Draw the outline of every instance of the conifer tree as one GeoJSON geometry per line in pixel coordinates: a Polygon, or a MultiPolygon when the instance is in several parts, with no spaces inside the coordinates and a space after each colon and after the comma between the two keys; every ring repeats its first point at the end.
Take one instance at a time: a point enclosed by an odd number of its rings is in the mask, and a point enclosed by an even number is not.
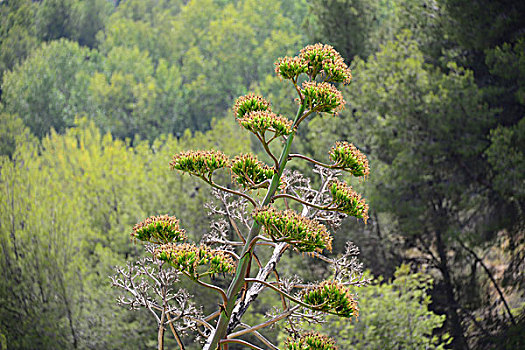
{"type": "Polygon", "coordinates": [[[169,329],[182,350],[184,346],[181,336],[191,330],[195,332],[206,350],[227,349],[230,342],[254,349],[279,349],[263,336],[265,328],[279,322],[285,322],[290,335],[285,345],[288,350],[328,350],[337,348],[334,339],[302,328],[302,321],[316,322],[321,320],[324,313],[350,319],[358,316],[357,300],[350,288],[366,284],[356,257],[358,250],[350,243],[342,257],[332,258],[323,254],[332,250],[332,233],[346,215],[367,221],[368,206],[362,197],[340,178],[344,174],[366,178],[369,174],[368,160],[354,145],[345,141],[335,142],[328,154],[326,164],[303,155],[291,153],[295,133],[306,119],[316,114],[336,115],[344,108],[345,102],[335,83],[350,84],[351,73],[340,54],[326,44],[307,45],[297,56],[280,58],[276,63],[276,73],[282,79],[292,83],[297,93],[298,111],[293,120],[275,113],[269,101],[253,93],[238,98],[233,109],[234,117],[241,127],[254,134],[273,163],[267,166],[252,154],[241,154],[231,158],[218,150],[191,150],[175,154],[170,163],[171,169],[199,178],[214,188],[215,199],[208,207],[212,215],[220,217],[198,244],[188,242],[188,236],[176,217],[168,215],[152,216],[135,225],[131,234],[133,240],[144,242],[148,256],[125,268],[118,268],[112,283],[128,292],[119,300],[122,305],[147,308],[155,317],[158,325],[158,348],[163,349],[165,331],[169,329]],[[332,266],[333,273],[329,279],[318,283],[305,283],[296,277],[279,276],[277,265],[286,249],[308,255],[332,266]],[[255,325],[248,325],[240,320],[258,295],[266,289],[279,293],[282,303],[281,308],[268,315],[268,321],[255,325]],[[216,293],[219,301],[216,311],[206,316],[192,301],[188,292],[178,288],[176,283],[184,278],[216,293]],[[304,161],[314,164],[313,172],[320,177],[318,189],[301,173],[284,169],[291,160],[304,161]],[[220,184],[221,172],[231,173],[231,184],[220,184]],[[280,142],[282,147],[280,157],[272,152],[279,147],[269,144],[280,142]],[[256,254],[266,248],[268,252],[263,260],[256,254]],[[246,335],[262,344],[257,345],[247,340],[246,335]]]}

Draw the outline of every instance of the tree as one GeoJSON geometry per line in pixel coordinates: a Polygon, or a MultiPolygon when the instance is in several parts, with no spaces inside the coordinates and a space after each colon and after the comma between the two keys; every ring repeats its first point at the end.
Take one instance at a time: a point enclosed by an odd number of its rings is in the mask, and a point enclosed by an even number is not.
{"type": "Polygon", "coordinates": [[[343,56],[350,59],[357,55],[361,57],[365,57],[374,52],[376,48],[372,38],[375,36],[382,24],[381,22],[387,16],[381,16],[379,12],[380,2],[376,0],[372,1],[352,0],[313,0],[309,2],[309,16],[306,22],[312,40],[321,40],[326,41],[333,45],[341,52],[343,56]]]}
{"type": "Polygon", "coordinates": [[[172,174],[165,164],[172,152],[189,147],[220,147],[230,154],[238,153],[250,145],[248,138],[240,134],[232,121],[213,122],[214,129],[206,134],[186,132],[178,139],[169,135],[163,135],[153,142],[135,140],[133,146],[108,134],[102,134],[98,127],[85,119],[77,120],[77,126],[66,130],[63,134],[51,133],[40,141],[29,134],[28,128],[20,128],[20,121],[2,113],[2,140],[14,140],[15,146],[11,156],[0,156],[0,257],[0,269],[5,272],[0,280],[0,333],[5,336],[8,349],[24,349],[36,347],[40,349],[72,348],[85,349],[128,349],[131,342],[137,348],[147,348],[152,340],[147,320],[140,314],[123,311],[113,304],[118,294],[110,288],[107,278],[115,265],[123,264],[128,259],[136,259],[140,252],[120,233],[141,217],[173,209],[185,216],[184,225],[194,233],[193,239],[198,239],[209,226],[209,221],[198,216],[209,194],[196,180],[172,174]],[[180,196],[181,189],[185,189],[188,196],[180,196]]]}
{"type": "Polygon", "coordinates": [[[489,144],[487,136],[495,123],[495,113],[484,103],[482,90],[476,86],[472,72],[459,68],[453,63],[448,63],[449,73],[424,63],[424,56],[409,33],[405,32],[397,41],[389,43],[367,61],[357,60],[355,66],[358,73],[355,78],[356,87],[347,91],[352,113],[328,128],[317,120],[310,124],[313,133],[309,140],[316,149],[323,146],[324,134],[336,134],[343,138],[352,137],[374,160],[376,176],[369,182],[368,193],[372,204],[380,212],[391,214],[388,230],[403,237],[405,248],[404,259],[431,264],[441,274],[435,285],[433,297],[437,312],[447,312],[447,325],[457,348],[467,348],[467,340],[475,345],[477,334],[466,331],[467,325],[482,332],[490,333],[480,321],[472,316],[487,310],[484,322],[489,322],[495,318],[488,313],[495,308],[481,301],[492,289],[490,300],[496,305],[503,324],[514,325],[515,315],[501,286],[502,280],[495,277],[489,262],[484,261],[482,252],[496,242],[500,211],[490,181],[490,166],[484,154],[489,144]]]}
{"type": "MultiPolygon", "coordinates": [[[[168,1],[128,1],[122,4],[109,19],[104,35],[100,37],[100,51],[107,55],[119,45],[135,51],[136,47],[142,54],[150,56],[155,72],[163,60],[163,72],[168,68],[180,84],[176,89],[178,97],[173,90],[159,90],[156,97],[161,99],[151,117],[159,119],[164,117],[176,125],[174,132],[180,132],[186,128],[194,130],[208,130],[212,116],[223,117],[236,97],[248,91],[254,83],[272,73],[271,65],[282,51],[286,53],[303,42],[296,24],[282,14],[281,1],[255,1],[251,0],[220,2],[208,0],[196,0],[191,2],[168,1]]],[[[155,78],[162,79],[162,75],[155,73],[155,78]]],[[[167,125],[158,120],[157,124],[167,125]]]]}
{"type": "Polygon", "coordinates": [[[29,0],[15,0],[11,1],[3,1],[0,5],[0,80],[5,71],[12,69],[26,57],[38,45],[39,41],[35,27],[34,22],[37,6],[36,4],[29,0]]]}
{"type": "Polygon", "coordinates": [[[313,113],[338,114],[345,104],[340,91],[331,83],[350,83],[351,74],[343,59],[331,46],[318,44],[305,47],[298,56],[281,58],[276,64],[276,72],[283,79],[290,80],[297,92],[300,105],[293,121],[273,113],[269,102],[260,96],[249,94],[237,99],[234,109],[235,118],[241,126],[255,135],[273,162],[270,168],[251,154],[241,154],[231,160],[221,151],[185,151],[174,155],[170,167],[199,178],[214,188],[217,201],[208,206],[212,214],[221,217],[213,223],[211,232],[202,239],[200,245],[186,243],[187,235],[176,217],[167,215],[152,216],[135,225],[131,234],[134,240],[145,242],[148,257],[124,268],[118,268],[112,283],[128,293],[119,300],[123,305],[147,308],[156,319],[158,332],[158,348],[163,349],[165,328],[169,327],[180,348],[185,349],[180,333],[190,329],[199,333],[205,343],[204,349],[224,348],[230,342],[253,348],[259,348],[246,340],[237,339],[251,334],[268,347],[277,348],[258,331],[283,319],[288,320],[291,337],[287,341],[287,349],[313,349],[312,342],[322,349],[336,349],[334,340],[317,333],[301,332],[300,320],[318,320],[321,312],[348,318],[358,316],[357,304],[347,284],[359,286],[364,283],[360,275],[360,267],[353,258],[357,249],[350,245],[342,258],[332,260],[322,254],[324,250],[331,251],[332,238],[326,226],[337,227],[344,216],[349,215],[367,220],[368,205],[347,183],[336,179],[343,170],[356,177],[368,176],[369,171],[367,158],[354,146],[346,142],[336,143],[330,151],[331,163],[325,164],[299,154],[290,153],[297,128],[313,113]],[[312,255],[333,266],[335,273],[332,278],[319,283],[303,284],[298,278],[284,279],[277,271],[277,264],[287,249],[312,255]],[[274,311],[266,322],[254,326],[246,325],[241,318],[265,288],[277,292],[282,301],[282,307],[274,311]],[[218,294],[220,307],[207,316],[191,302],[187,292],[173,286],[183,277],[218,294]],[[284,172],[290,159],[305,160],[317,166],[316,171],[322,179],[320,189],[311,188],[307,179],[298,173],[284,172]],[[224,169],[229,169],[238,188],[220,185],[215,178],[224,169]],[[279,159],[270,151],[269,143],[281,138],[284,142],[279,159]],[[232,279],[222,280],[218,276],[235,273],[232,279]],[[297,81],[304,73],[307,80],[300,86],[297,81]],[[259,258],[269,246],[266,262],[259,258]],[[273,273],[276,281],[267,281],[273,273]],[[255,277],[251,270],[258,267],[255,277]],[[293,208],[302,208],[300,214],[293,208]]]}
{"type": "Polygon", "coordinates": [[[99,58],[96,52],[80,47],[77,43],[65,40],[44,43],[38,50],[33,51],[29,58],[11,72],[5,73],[2,85],[4,110],[9,113],[18,115],[36,136],[41,138],[49,132],[51,128],[59,132],[63,131],[74,124],[75,117],[82,112],[90,115],[87,96],[88,80],[85,76],[91,76],[97,67],[99,58]]]}

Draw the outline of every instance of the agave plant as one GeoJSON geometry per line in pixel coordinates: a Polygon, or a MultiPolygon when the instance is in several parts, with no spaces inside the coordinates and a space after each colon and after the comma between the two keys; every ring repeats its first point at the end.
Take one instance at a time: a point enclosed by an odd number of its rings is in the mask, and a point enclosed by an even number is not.
{"type": "Polygon", "coordinates": [[[171,169],[200,178],[214,189],[215,199],[227,210],[217,210],[210,204],[211,212],[224,216],[212,225],[213,229],[199,244],[187,242],[187,236],[175,217],[167,215],[148,218],[135,226],[131,235],[134,240],[144,242],[150,255],[147,259],[126,269],[119,268],[112,282],[128,292],[128,298],[121,298],[122,304],[146,307],[155,315],[158,325],[160,350],[163,346],[164,330],[169,327],[181,349],[185,349],[180,335],[190,330],[198,332],[205,350],[226,349],[229,343],[236,343],[252,349],[260,349],[259,345],[272,349],[279,349],[263,336],[264,329],[278,322],[288,322],[290,335],[286,343],[287,349],[322,350],[336,349],[336,341],[320,334],[309,332],[298,326],[301,320],[319,321],[322,314],[326,313],[354,319],[359,314],[356,298],[351,288],[363,285],[359,263],[355,262],[356,247],[351,245],[341,257],[331,257],[333,234],[344,216],[353,216],[367,221],[368,204],[349,184],[337,178],[344,174],[365,178],[370,174],[367,158],[354,145],[344,141],[337,141],[327,155],[327,164],[290,151],[296,132],[304,120],[316,114],[336,115],[344,108],[345,102],[335,83],[350,83],[351,72],[339,54],[331,46],[317,44],[304,47],[298,56],[281,58],[276,63],[276,73],[280,78],[291,82],[297,93],[299,106],[294,118],[274,114],[270,103],[262,96],[251,94],[237,98],[232,114],[241,127],[254,134],[273,163],[268,165],[249,152],[230,158],[218,150],[191,150],[175,154],[170,162],[171,169]],[[307,254],[333,266],[335,272],[328,280],[317,283],[302,283],[297,279],[283,279],[276,273],[281,256],[287,249],[307,254]],[[253,302],[265,288],[278,293],[283,301],[281,309],[271,314],[266,322],[249,326],[240,321],[253,302]],[[217,293],[219,304],[217,311],[209,315],[199,314],[190,302],[188,293],[176,289],[176,281],[185,278],[217,293]],[[311,163],[320,178],[318,189],[311,186],[311,182],[300,173],[285,170],[289,161],[305,161],[311,163]],[[222,184],[217,181],[216,172],[230,171],[232,184],[222,184]],[[272,249],[268,261],[261,261],[255,253],[262,249],[272,249]],[[274,154],[269,147],[274,141],[282,144],[280,155],[274,154]],[[244,338],[252,334],[261,344],[257,345],[244,338]],[[234,242],[226,237],[239,237],[234,242]],[[224,279],[219,285],[217,278],[224,279]]]}

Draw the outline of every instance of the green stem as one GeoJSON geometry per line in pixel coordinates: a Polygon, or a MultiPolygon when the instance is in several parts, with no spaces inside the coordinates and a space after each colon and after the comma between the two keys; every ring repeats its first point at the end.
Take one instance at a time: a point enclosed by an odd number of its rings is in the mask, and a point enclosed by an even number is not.
{"type": "MultiPolygon", "coordinates": [[[[257,236],[260,231],[261,227],[257,222],[254,222],[246,239],[247,244],[245,244],[240,255],[242,259],[238,262],[236,273],[227,291],[227,302],[224,309],[221,313],[214,333],[211,338],[206,344],[203,350],[215,350],[219,347],[220,340],[225,338],[231,314],[234,308],[237,295],[245,283],[245,277],[250,264],[253,247],[248,244],[257,236]]],[[[288,136],[285,146],[282,151],[279,161],[278,168],[273,177],[270,186],[262,203],[262,207],[269,204],[279,185],[280,179],[286,165],[295,133],[295,131],[288,136]]],[[[304,104],[301,104],[294,120],[293,131],[296,125],[303,115],[305,108],[304,104]]]]}

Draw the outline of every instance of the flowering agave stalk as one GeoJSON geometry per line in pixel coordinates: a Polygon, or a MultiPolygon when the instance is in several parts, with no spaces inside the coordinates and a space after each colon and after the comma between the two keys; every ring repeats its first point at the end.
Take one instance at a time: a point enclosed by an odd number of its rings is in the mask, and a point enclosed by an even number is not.
{"type": "Polygon", "coordinates": [[[233,109],[233,114],[239,125],[257,137],[273,164],[266,165],[251,154],[242,154],[230,159],[223,153],[213,150],[187,151],[174,155],[170,165],[172,169],[198,177],[213,187],[219,206],[209,205],[210,212],[221,217],[213,223],[211,232],[205,235],[199,245],[186,242],[187,237],[176,218],[167,215],[148,218],[134,227],[132,238],[146,242],[156,269],[146,267],[144,261],[138,274],[131,267],[129,272],[119,269],[113,283],[131,293],[132,299],[122,299],[125,305],[146,307],[155,314],[159,327],[159,350],[162,346],[161,333],[169,326],[180,348],[185,349],[179,336],[189,330],[197,331],[206,350],[227,349],[229,343],[237,343],[248,349],[278,348],[263,336],[264,328],[281,321],[286,323],[290,336],[286,343],[287,349],[315,350],[336,349],[335,339],[301,329],[304,322],[320,322],[324,313],[347,318],[358,317],[357,301],[348,286],[363,286],[361,267],[357,260],[358,249],[350,243],[345,253],[337,259],[322,255],[333,248],[330,230],[338,228],[343,217],[352,216],[367,220],[368,205],[348,184],[338,178],[343,172],[359,178],[369,176],[368,160],[355,146],[347,142],[336,142],[328,153],[329,163],[323,163],[303,155],[290,153],[295,134],[303,121],[317,112],[335,116],[344,108],[345,102],[335,83],[350,83],[351,72],[339,54],[331,46],[318,44],[305,47],[298,56],[281,58],[276,63],[276,74],[293,84],[298,96],[299,108],[293,120],[274,113],[269,102],[261,96],[250,94],[238,98],[233,109]],[[332,266],[334,273],[330,279],[312,284],[303,283],[297,278],[282,278],[277,271],[277,265],[286,249],[308,254],[332,266]],[[207,316],[202,315],[190,302],[180,296],[188,293],[173,292],[166,282],[179,280],[179,275],[217,293],[219,304],[216,311],[207,316]],[[282,306],[270,313],[266,322],[250,326],[241,321],[250,305],[265,288],[280,295],[282,306]],[[320,178],[320,187],[314,189],[309,180],[299,173],[285,170],[287,163],[292,160],[311,162],[320,178]],[[225,168],[231,173],[233,188],[216,183],[213,175],[225,168]],[[282,144],[281,154],[277,157],[269,148],[270,143],[281,140],[282,144]],[[255,253],[262,249],[271,249],[270,258],[262,262],[255,253]],[[227,290],[213,283],[219,276],[224,276],[227,290]],[[161,301],[145,294],[151,289],[155,290],[161,301]],[[166,270],[171,279],[159,279],[157,275],[166,270]],[[261,343],[257,345],[246,341],[246,334],[261,343]],[[137,276],[148,276],[140,281],[136,281],[137,276]],[[291,208],[303,208],[299,213],[291,208]],[[148,290],[148,283],[155,285],[148,290]]]}

